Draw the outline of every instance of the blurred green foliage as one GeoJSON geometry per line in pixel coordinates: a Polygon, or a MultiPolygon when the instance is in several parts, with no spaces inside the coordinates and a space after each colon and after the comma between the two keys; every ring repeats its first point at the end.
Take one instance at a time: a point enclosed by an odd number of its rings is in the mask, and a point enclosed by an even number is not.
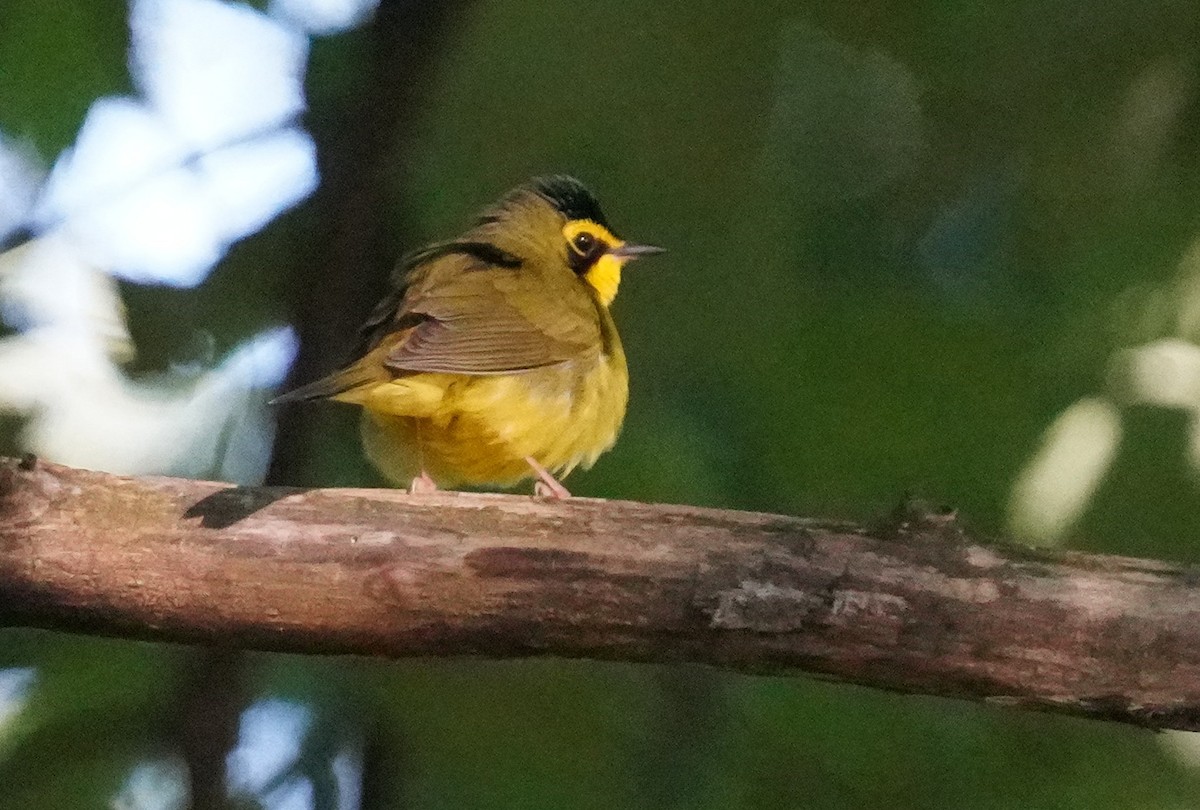
{"type": "MultiPolygon", "coordinates": [[[[669,257],[629,272],[616,307],[632,369],[632,401],[623,441],[592,470],[570,481],[579,494],[866,518],[885,512],[907,489],[956,505],[976,529],[1000,535],[1012,483],[1053,418],[1071,401],[1103,390],[1110,356],[1129,342],[1130,289],[1167,286],[1200,224],[1199,4],[1159,0],[886,3],[665,3],[487,0],[469,5],[443,48],[405,183],[388,189],[406,215],[383,212],[397,251],[456,232],[475,209],[529,174],[569,170],[595,187],[620,233],[669,247],[669,257]]],[[[1200,781],[1145,731],[814,682],[583,662],[334,662],[254,655],[256,694],[286,694],[369,730],[381,752],[371,795],[384,808],[789,808],[793,807],[1138,808],[1190,806],[1200,781]]],[[[0,635],[0,665],[38,666],[42,677],[10,740],[0,740],[0,808],[102,807],[134,761],[166,747],[178,650],[4,630],[0,635]]],[[[125,10],[121,3],[7,1],[0,8],[0,131],[27,138],[48,161],[67,144],[92,98],[124,89],[125,10]]],[[[209,330],[222,348],[288,313],[298,294],[288,279],[315,212],[300,207],[235,249],[206,285],[194,291],[127,289],[142,367],[156,368],[185,352],[194,331],[209,330]]],[[[1188,560],[1200,557],[1197,478],[1184,461],[1184,421],[1177,413],[1131,410],[1117,463],[1097,494],[1074,543],[1090,549],[1188,560]]],[[[359,32],[315,44],[309,78],[312,126],[330,129],[360,86],[359,32]]],[[[360,458],[352,413],[328,405],[329,432],[313,447],[306,483],[377,483],[360,458]]]]}

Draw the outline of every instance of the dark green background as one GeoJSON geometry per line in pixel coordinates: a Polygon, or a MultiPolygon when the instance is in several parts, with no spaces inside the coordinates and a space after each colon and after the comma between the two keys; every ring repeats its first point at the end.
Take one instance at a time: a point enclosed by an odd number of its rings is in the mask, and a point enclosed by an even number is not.
{"type": "MultiPolygon", "coordinates": [[[[568,170],[592,185],[621,234],[669,247],[670,255],[630,270],[614,308],[632,368],[631,404],[623,439],[593,470],[568,482],[577,494],[869,519],[886,512],[906,490],[956,506],[975,529],[1002,535],[1011,485],[1057,413],[1080,397],[1101,393],[1114,352],[1170,332],[1138,314],[1154,290],[1170,301],[1180,259],[1200,230],[1200,4],[1185,2],[1062,2],[661,3],[486,0],[449,6],[397,143],[370,176],[379,198],[361,227],[379,234],[387,256],[457,231],[478,207],[531,174],[568,170]]],[[[242,665],[245,699],[271,694],[312,702],[320,718],[302,766],[319,779],[339,739],[366,739],[372,806],[424,808],[859,808],[1178,808],[1194,803],[1200,782],[1147,731],[794,679],[746,678],[708,670],[570,662],[368,662],[253,655],[242,665]]],[[[0,744],[0,807],[102,807],[140,757],[178,750],[177,716],[192,653],[180,649],[7,630],[0,634],[0,665],[38,665],[42,678],[14,736],[0,744]]],[[[127,90],[125,6],[119,2],[4,0],[0,6],[0,131],[29,140],[48,162],[70,143],[93,98],[127,90]]],[[[163,367],[205,329],[223,351],[266,325],[299,317],[306,296],[322,296],[321,277],[298,282],[330,203],[319,195],[236,247],[205,285],[192,291],[126,287],[141,372],[163,367]]],[[[1120,454],[1070,544],[1080,548],[1193,561],[1200,551],[1196,477],[1184,461],[1186,419],[1178,413],[1131,408],[1120,454]]],[[[380,73],[365,29],[314,43],[309,75],[310,125],[321,145],[344,150],[362,136],[346,119],[365,96],[413,77],[380,73]]],[[[379,483],[359,456],[351,411],[320,405],[283,477],[296,484],[379,483]]],[[[350,283],[370,297],[383,289],[386,263],[365,262],[350,283]]]]}

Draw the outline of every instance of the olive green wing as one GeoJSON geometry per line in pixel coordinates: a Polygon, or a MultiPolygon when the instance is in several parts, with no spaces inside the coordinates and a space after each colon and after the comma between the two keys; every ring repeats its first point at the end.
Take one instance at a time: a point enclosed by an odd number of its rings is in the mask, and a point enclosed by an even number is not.
{"type": "Polygon", "coordinates": [[[403,289],[391,303],[391,317],[374,317],[375,346],[396,338],[382,362],[392,372],[437,372],[474,375],[512,373],[550,366],[596,353],[601,345],[600,319],[592,299],[569,272],[557,280],[538,273],[517,258],[487,243],[457,242],[436,246],[413,258],[403,289]]]}

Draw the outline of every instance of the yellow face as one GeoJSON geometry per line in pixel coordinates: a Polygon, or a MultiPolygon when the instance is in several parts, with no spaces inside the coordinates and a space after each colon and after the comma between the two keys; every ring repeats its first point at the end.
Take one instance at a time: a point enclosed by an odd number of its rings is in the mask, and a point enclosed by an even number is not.
{"type": "Polygon", "coordinates": [[[602,304],[608,306],[615,297],[621,278],[621,271],[628,258],[616,255],[612,252],[625,244],[603,226],[591,220],[571,220],[563,226],[562,233],[567,242],[568,263],[596,292],[602,304]]]}

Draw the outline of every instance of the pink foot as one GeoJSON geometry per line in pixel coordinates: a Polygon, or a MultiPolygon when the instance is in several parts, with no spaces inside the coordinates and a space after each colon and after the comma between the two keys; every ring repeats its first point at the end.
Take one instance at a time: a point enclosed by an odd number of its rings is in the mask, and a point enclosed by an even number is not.
{"type": "Polygon", "coordinates": [[[571,497],[571,493],[543,466],[530,456],[525,459],[537,476],[538,480],[534,483],[534,492],[536,496],[558,499],[566,499],[571,497]]]}
{"type": "Polygon", "coordinates": [[[410,482],[408,490],[410,494],[424,494],[438,491],[438,487],[432,478],[423,469],[421,474],[410,482]]]}

